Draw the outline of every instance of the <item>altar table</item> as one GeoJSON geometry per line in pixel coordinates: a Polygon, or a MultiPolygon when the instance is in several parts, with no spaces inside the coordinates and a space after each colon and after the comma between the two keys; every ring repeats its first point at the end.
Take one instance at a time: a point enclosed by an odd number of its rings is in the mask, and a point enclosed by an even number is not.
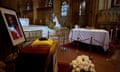
{"type": "Polygon", "coordinates": [[[79,28],[77,29],[73,29],[70,31],[69,38],[69,42],[75,41],[79,41],[85,43],[95,45],[102,46],[105,52],[109,47],[109,32],[105,30],[101,29],[91,29],[79,28]]]}

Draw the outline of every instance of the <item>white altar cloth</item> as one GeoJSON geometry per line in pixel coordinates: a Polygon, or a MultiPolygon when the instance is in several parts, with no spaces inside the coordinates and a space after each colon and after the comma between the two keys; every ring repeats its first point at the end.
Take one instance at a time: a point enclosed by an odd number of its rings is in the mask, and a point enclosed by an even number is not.
{"type": "Polygon", "coordinates": [[[104,49],[105,52],[109,47],[109,32],[105,30],[101,29],[89,29],[81,28],[75,29],[75,28],[71,30],[69,36],[69,41],[71,42],[75,40],[85,43],[95,45],[102,46],[104,49]]]}

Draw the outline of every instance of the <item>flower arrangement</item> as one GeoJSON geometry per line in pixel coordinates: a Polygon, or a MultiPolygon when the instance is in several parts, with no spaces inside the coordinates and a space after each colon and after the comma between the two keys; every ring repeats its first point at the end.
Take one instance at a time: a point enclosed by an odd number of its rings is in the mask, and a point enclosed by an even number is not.
{"type": "Polygon", "coordinates": [[[78,56],[75,60],[72,60],[72,63],[71,61],[70,66],[72,66],[72,72],[97,72],[95,70],[95,66],[94,65],[90,59],[89,56],[83,55],[78,56]]]}

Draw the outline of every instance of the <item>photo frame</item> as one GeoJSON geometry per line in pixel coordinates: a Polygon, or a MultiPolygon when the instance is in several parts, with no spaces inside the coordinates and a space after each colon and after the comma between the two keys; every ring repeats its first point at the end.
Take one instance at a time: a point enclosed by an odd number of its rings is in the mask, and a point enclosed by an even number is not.
{"type": "Polygon", "coordinates": [[[7,32],[8,31],[10,39],[11,39],[13,46],[15,46],[25,41],[25,37],[21,26],[19,21],[17,17],[16,11],[12,9],[1,7],[0,6],[0,11],[2,15],[4,22],[4,23],[6,27],[7,32]]]}
{"type": "Polygon", "coordinates": [[[120,0],[112,0],[113,2],[112,1],[113,5],[112,3],[113,7],[119,7],[120,5],[120,0]]]}

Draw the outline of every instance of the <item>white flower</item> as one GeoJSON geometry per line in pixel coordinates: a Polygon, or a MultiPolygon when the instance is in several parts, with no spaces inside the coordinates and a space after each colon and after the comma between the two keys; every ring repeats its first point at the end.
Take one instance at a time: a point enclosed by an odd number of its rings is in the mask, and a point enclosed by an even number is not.
{"type": "Polygon", "coordinates": [[[75,69],[72,69],[72,72],[75,72],[75,69]]]}
{"type": "Polygon", "coordinates": [[[77,67],[76,70],[76,72],[79,72],[80,70],[81,69],[77,67]]]}
{"type": "Polygon", "coordinates": [[[90,68],[90,71],[92,72],[96,72],[94,68],[90,68]]]}
{"type": "Polygon", "coordinates": [[[95,72],[95,67],[91,60],[90,61],[89,56],[83,55],[78,56],[75,60],[71,60],[73,61],[69,64],[71,65],[73,69],[72,68],[72,72],[80,72],[81,69],[82,71],[82,69],[86,71],[95,72]]]}
{"type": "Polygon", "coordinates": [[[94,64],[92,62],[91,67],[94,68],[94,64]]]}

